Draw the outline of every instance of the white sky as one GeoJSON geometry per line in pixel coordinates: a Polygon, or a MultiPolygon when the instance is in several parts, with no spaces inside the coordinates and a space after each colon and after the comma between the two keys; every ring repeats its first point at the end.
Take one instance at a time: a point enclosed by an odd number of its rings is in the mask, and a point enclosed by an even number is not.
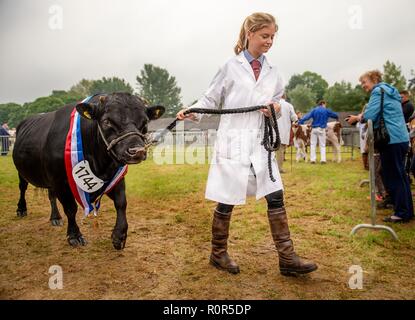
{"type": "Polygon", "coordinates": [[[273,47],[267,55],[270,61],[278,67],[288,82],[291,75],[308,70],[320,73],[331,85],[336,81],[346,80],[355,84],[360,74],[372,68],[381,69],[387,58],[401,66],[407,80],[411,69],[415,69],[415,1],[411,0],[290,0],[204,0],[117,0],[0,0],[0,103],[11,102],[29,102],[40,96],[48,96],[54,89],[66,90],[83,78],[96,79],[106,76],[117,76],[125,79],[136,89],[136,77],[146,62],[165,68],[175,77],[181,89],[184,104],[188,104],[199,97],[204,92],[218,68],[232,55],[242,22],[247,15],[257,11],[269,12],[277,18],[280,29],[273,47]],[[54,8],[57,4],[62,10],[62,29],[55,29],[59,22],[54,8]]]}

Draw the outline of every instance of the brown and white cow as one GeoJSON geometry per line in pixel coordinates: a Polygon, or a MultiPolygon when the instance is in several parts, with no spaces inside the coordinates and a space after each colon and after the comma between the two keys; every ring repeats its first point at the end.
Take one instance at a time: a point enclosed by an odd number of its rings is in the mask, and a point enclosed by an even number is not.
{"type": "Polygon", "coordinates": [[[342,133],[341,135],[342,127],[342,126],[340,122],[336,121],[332,122],[328,122],[327,125],[326,132],[326,136],[327,142],[330,142],[333,147],[333,161],[337,161],[337,163],[341,163],[341,147],[344,143],[342,139],[342,133]]]}
{"type": "Polygon", "coordinates": [[[307,153],[306,146],[309,145],[310,141],[311,131],[311,126],[309,125],[300,125],[296,123],[292,125],[293,138],[294,144],[297,150],[296,157],[296,161],[299,162],[301,158],[302,160],[303,158],[306,163],[307,161],[307,153]]]}

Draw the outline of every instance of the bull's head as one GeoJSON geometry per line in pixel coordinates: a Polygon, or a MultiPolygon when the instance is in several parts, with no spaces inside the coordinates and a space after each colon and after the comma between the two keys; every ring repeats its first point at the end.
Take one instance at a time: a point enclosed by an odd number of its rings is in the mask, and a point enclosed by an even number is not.
{"type": "Polygon", "coordinates": [[[80,115],[85,118],[92,121],[96,121],[99,133],[112,157],[116,160],[124,164],[136,164],[146,159],[147,153],[147,131],[149,121],[158,119],[165,112],[165,108],[161,106],[147,106],[143,100],[136,96],[126,93],[115,93],[108,95],[95,96],[88,101],[77,104],[76,108],[80,115]]]}

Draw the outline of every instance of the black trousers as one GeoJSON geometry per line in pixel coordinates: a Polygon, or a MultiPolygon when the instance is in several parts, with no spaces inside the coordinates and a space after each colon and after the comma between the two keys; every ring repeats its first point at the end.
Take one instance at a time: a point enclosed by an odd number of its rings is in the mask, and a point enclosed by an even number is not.
{"type": "Polygon", "coordinates": [[[383,149],[380,153],[382,168],[382,177],[386,188],[390,194],[394,205],[394,215],[395,215],[408,220],[414,217],[414,211],[411,191],[408,176],[405,171],[405,159],[408,149],[408,143],[402,143],[390,144],[383,149]]]}
{"type": "MultiPolygon", "coordinates": [[[[281,190],[274,192],[265,196],[269,210],[280,208],[284,206],[283,197],[283,192],[284,191],[281,190]]],[[[223,214],[227,214],[231,213],[234,207],[233,205],[229,205],[220,203],[217,204],[216,210],[223,214]]]]}

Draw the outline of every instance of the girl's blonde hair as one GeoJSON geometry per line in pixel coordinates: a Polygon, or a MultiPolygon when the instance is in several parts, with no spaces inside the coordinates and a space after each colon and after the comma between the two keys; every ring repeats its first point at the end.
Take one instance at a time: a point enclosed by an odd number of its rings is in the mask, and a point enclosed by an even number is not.
{"type": "Polygon", "coordinates": [[[382,74],[380,71],[376,70],[371,70],[373,71],[368,71],[363,74],[359,77],[359,81],[362,81],[363,78],[367,78],[372,82],[376,84],[382,82],[382,74]]]}
{"type": "Polygon", "coordinates": [[[247,17],[242,25],[238,41],[234,49],[235,54],[238,54],[244,50],[248,48],[248,42],[247,35],[248,31],[255,32],[263,28],[271,25],[275,25],[277,32],[278,30],[278,26],[274,17],[271,14],[259,12],[258,13],[254,13],[247,17]]]}

